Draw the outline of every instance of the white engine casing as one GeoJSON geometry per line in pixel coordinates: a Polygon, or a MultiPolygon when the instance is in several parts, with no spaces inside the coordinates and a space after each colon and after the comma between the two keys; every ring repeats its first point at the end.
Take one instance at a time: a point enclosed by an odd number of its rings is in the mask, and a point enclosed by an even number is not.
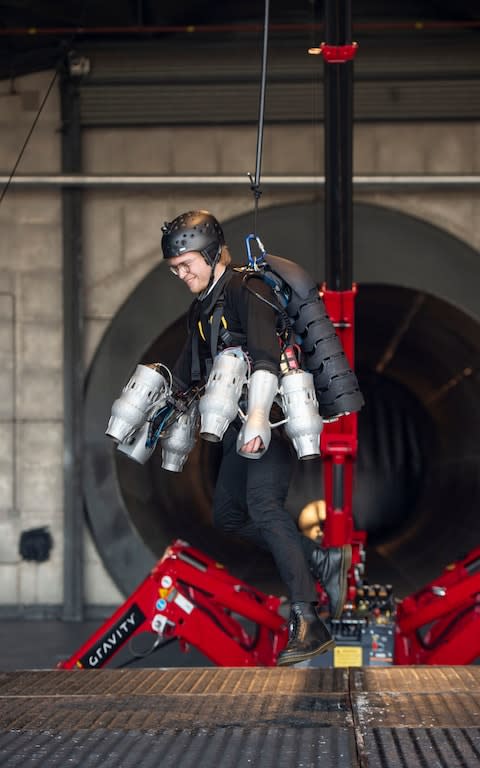
{"type": "Polygon", "coordinates": [[[281,378],[279,390],[282,401],[282,409],[286,418],[285,429],[287,435],[293,443],[299,459],[307,459],[314,458],[320,455],[320,437],[323,427],[323,422],[319,412],[312,373],[297,369],[286,374],[281,378]]]}
{"type": "Polygon", "coordinates": [[[112,406],[111,414],[105,434],[117,442],[122,444],[131,441],[137,431],[143,426],[154,409],[164,406],[169,390],[169,386],[163,375],[153,368],[147,365],[139,364],[131,377],[123,389],[119,398],[115,400],[112,406]]]}
{"type": "Polygon", "coordinates": [[[205,394],[200,398],[199,409],[201,422],[200,427],[200,436],[210,442],[219,442],[223,437],[229,425],[235,418],[238,412],[238,404],[246,379],[248,366],[243,352],[240,347],[227,349],[216,356],[205,388],[205,394]]]}

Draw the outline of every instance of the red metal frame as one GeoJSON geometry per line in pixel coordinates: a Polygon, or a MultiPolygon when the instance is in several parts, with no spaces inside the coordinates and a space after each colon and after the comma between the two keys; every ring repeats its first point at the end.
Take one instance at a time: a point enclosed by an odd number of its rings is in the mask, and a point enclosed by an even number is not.
{"type": "MultiPolygon", "coordinates": [[[[364,531],[354,531],[352,508],[353,486],[353,469],[358,447],[357,428],[357,414],[349,414],[332,423],[326,423],[322,432],[320,445],[322,458],[324,481],[324,490],[326,506],[326,516],[323,546],[341,546],[352,543],[353,565],[363,562],[366,535],[364,531]],[[334,494],[334,474],[338,472],[341,479],[342,491],[340,504],[334,494]]],[[[332,291],[323,286],[320,292],[331,320],[341,341],[350,366],[354,369],[354,303],[357,290],[355,284],[350,291],[332,291]]]]}
{"type": "Polygon", "coordinates": [[[480,546],[462,560],[447,567],[441,575],[421,590],[405,599],[398,605],[395,641],[395,664],[409,664],[447,665],[468,664],[480,657],[480,546]]]}
{"type": "Polygon", "coordinates": [[[358,43],[354,42],[350,44],[340,45],[334,45],[326,43],[321,43],[320,47],[321,55],[326,63],[344,63],[353,60],[356,54],[358,47],[358,43]]]}
{"type": "MultiPolygon", "coordinates": [[[[279,612],[281,599],[261,592],[234,578],[221,565],[184,542],[178,540],[169,547],[160,561],[137,589],[113,615],[68,659],[59,664],[60,668],[99,668],[108,662],[129,639],[146,631],[153,631],[164,639],[177,638],[183,647],[190,643],[216,664],[232,666],[273,666],[288,639],[286,622],[279,612]],[[249,634],[237,616],[254,623],[253,633],[249,634]]],[[[352,476],[357,447],[357,416],[353,414],[325,426],[322,436],[321,451],[323,456],[327,515],[325,531],[325,546],[338,546],[353,543],[353,565],[361,563],[365,537],[363,532],[353,532],[352,501],[352,476]],[[333,505],[333,476],[336,466],[342,467],[342,507],[333,505]]],[[[341,292],[323,290],[322,294],[329,314],[341,339],[349,362],[353,366],[354,342],[353,341],[355,286],[351,291],[341,292]]],[[[324,605],[327,597],[319,585],[319,602],[324,605]]],[[[356,592],[352,581],[349,590],[356,592]]]]}
{"type": "Polygon", "coordinates": [[[326,63],[331,64],[342,64],[352,60],[355,56],[358,48],[358,43],[354,42],[350,44],[342,45],[334,45],[323,42],[317,47],[310,47],[308,53],[316,55],[321,55],[326,63]]]}
{"type": "MultiPolygon", "coordinates": [[[[137,589],[107,621],[69,658],[58,665],[62,669],[102,668],[132,638],[140,633],[151,632],[163,640],[177,639],[185,651],[190,643],[218,666],[275,666],[280,652],[286,645],[288,637],[287,621],[280,613],[282,599],[262,592],[235,578],[220,564],[183,541],[177,540],[165,552],[163,557],[137,589]]],[[[421,590],[398,604],[396,620],[394,663],[403,665],[420,664],[468,664],[480,657],[480,547],[462,560],[448,567],[441,576],[421,590]]],[[[354,602],[358,574],[354,570],[365,558],[366,532],[354,530],[352,507],[353,467],[357,452],[357,415],[352,413],[324,426],[321,438],[325,497],[327,512],[324,533],[324,546],[339,546],[352,543],[354,569],[350,573],[348,600],[354,602]]],[[[321,292],[329,315],[341,340],[350,365],[354,368],[354,304],[356,289],[355,285],[350,291],[329,291],[324,287],[321,292]]],[[[320,604],[326,603],[326,595],[318,585],[320,604]]]]}
{"type": "MultiPolygon", "coordinates": [[[[223,566],[184,542],[177,539],[165,552],[163,557],[137,589],[109,619],[71,656],[57,665],[63,669],[95,669],[106,665],[129,640],[140,633],[150,632],[164,640],[177,639],[184,651],[192,644],[218,666],[275,666],[280,652],[286,645],[288,632],[285,619],[280,612],[282,599],[259,591],[232,576],[223,566]],[[243,618],[254,628],[249,631],[243,618]]],[[[394,663],[402,665],[468,664],[480,657],[480,546],[462,560],[448,567],[443,574],[417,593],[404,599],[398,606],[395,639],[394,663]]]]}
{"type": "Polygon", "coordinates": [[[288,637],[287,620],[278,613],[283,599],[265,594],[234,577],[219,563],[182,541],[176,540],[165,552],[162,558],[135,591],[111,617],[68,659],[59,663],[58,667],[64,669],[99,668],[110,662],[114,655],[134,636],[144,632],[152,632],[164,639],[177,638],[185,651],[190,643],[218,666],[274,666],[281,650],[285,647],[288,637]],[[246,628],[247,624],[253,624],[253,631],[246,628]]]}

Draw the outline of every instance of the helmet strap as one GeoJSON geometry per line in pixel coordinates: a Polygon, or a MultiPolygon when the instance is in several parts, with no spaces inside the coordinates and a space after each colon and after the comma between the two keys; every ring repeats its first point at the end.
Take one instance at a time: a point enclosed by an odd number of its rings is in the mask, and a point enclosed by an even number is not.
{"type": "Polygon", "coordinates": [[[206,253],[202,251],[202,255],[205,259],[210,265],[211,269],[210,278],[207,287],[201,293],[197,295],[197,300],[201,301],[207,296],[210,291],[215,280],[215,268],[219,262],[223,246],[219,244],[219,246],[212,262],[206,253]]]}
{"type": "Polygon", "coordinates": [[[205,260],[210,266],[215,267],[219,260],[221,255],[223,244],[219,244],[216,250],[214,255],[212,257],[212,247],[211,245],[203,250],[201,252],[205,260]]]}

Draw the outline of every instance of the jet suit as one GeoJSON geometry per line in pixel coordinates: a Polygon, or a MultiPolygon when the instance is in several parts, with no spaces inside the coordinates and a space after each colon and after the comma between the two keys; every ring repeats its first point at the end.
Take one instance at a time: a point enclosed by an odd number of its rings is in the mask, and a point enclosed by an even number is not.
{"type": "Polygon", "coordinates": [[[193,445],[200,415],[200,436],[208,441],[222,441],[223,453],[213,503],[214,525],[252,541],[271,552],[291,600],[288,643],[278,656],[278,665],[296,664],[328,650],[334,642],[317,609],[317,594],[314,579],[322,584],[329,602],[331,618],[340,618],[345,601],[352,556],[351,545],[323,549],[301,534],[284,507],[291,477],[291,444],[300,459],[318,455],[322,419],[358,410],[364,401],[312,279],[293,262],[269,256],[269,275],[255,267],[241,270],[229,268],[230,257],[221,225],[207,210],[189,211],[162,225],[162,253],[171,273],[185,280],[196,299],[190,307],[187,340],[172,373],[161,363],[139,365],[113,406],[106,432],[126,455],[143,464],[162,439],[162,468],[179,473],[193,445]],[[269,419],[279,395],[285,428],[272,429],[269,419]],[[309,373],[299,368],[294,349],[298,337],[309,373]]]}
{"type": "MultiPolygon", "coordinates": [[[[231,261],[223,231],[217,219],[206,210],[184,212],[162,226],[162,252],[172,274],[185,279],[197,297],[190,309],[188,339],[173,371],[174,384],[181,395],[205,385],[205,392],[199,400],[200,434],[205,440],[222,441],[223,453],[214,499],[214,525],[249,539],[270,551],[291,599],[288,643],[278,656],[278,665],[295,664],[330,649],[334,641],[317,611],[317,596],[314,579],[320,581],[326,593],[332,618],[341,616],[347,591],[347,577],[351,562],[351,546],[323,549],[301,535],[284,507],[291,473],[290,446],[279,429],[272,430],[268,418],[278,392],[282,399],[282,410],[288,412],[284,432],[291,440],[300,459],[317,454],[323,415],[340,415],[359,406],[355,399],[356,379],[350,372],[334,329],[320,306],[315,285],[303,271],[298,281],[294,263],[276,258],[277,278],[268,280],[257,270],[239,271],[226,266],[231,261]],[[306,375],[285,355],[295,333],[302,337],[310,373],[306,375]],[[239,404],[246,412],[241,424],[237,415],[239,404]],[[249,391],[246,406],[242,401],[246,385],[249,391]],[[282,302],[289,288],[286,308],[282,302]]],[[[187,440],[181,440],[183,462],[187,440]]]]}
{"type": "MultiPolygon", "coordinates": [[[[223,452],[213,502],[213,519],[215,527],[250,540],[271,553],[291,601],[313,603],[318,597],[309,566],[309,561],[316,547],[314,542],[302,535],[285,507],[292,471],[292,454],[291,445],[281,428],[272,430],[270,447],[259,460],[251,461],[237,453],[236,445],[241,423],[238,417],[229,425],[222,442],[223,452]]],[[[281,350],[278,333],[279,315],[270,304],[275,301],[271,288],[261,278],[253,280],[255,293],[265,298],[264,302],[247,289],[241,273],[228,267],[205,298],[193,302],[189,314],[189,336],[173,371],[175,384],[180,390],[205,381],[211,368],[213,358],[217,352],[232,344],[242,346],[250,359],[252,373],[262,369],[278,376],[281,350]]]]}

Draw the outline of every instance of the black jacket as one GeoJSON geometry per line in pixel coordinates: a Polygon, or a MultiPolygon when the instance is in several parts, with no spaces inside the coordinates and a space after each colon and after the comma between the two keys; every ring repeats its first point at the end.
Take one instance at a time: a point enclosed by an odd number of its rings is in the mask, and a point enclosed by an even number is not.
{"type": "Polygon", "coordinates": [[[270,287],[260,278],[249,278],[247,289],[242,273],[228,267],[214,287],[210,294],[201,301],[196,299],[190,307],[189,316],[189,334],[187,340],[174,368],[174,378],[177,388],[186,389],[196,381],[205,381],[212,360],[211,339],[212,319],[215,307],[222,306],[222,315],[221,328],[231,332],[237,340],[236,345],[241,341],[241,345],[248,353],[252,362],[252,370],[266,370],[278,375],[279,371],[280,349],[279,339],[276,330],[279,318],[278,312],[251,292],[253,291],[276,306],[276,301],[270,287]],[[200,377],[192,375],[192,359],[195,360],[195,347],[197,343],[200,366],[200,377]]]}

